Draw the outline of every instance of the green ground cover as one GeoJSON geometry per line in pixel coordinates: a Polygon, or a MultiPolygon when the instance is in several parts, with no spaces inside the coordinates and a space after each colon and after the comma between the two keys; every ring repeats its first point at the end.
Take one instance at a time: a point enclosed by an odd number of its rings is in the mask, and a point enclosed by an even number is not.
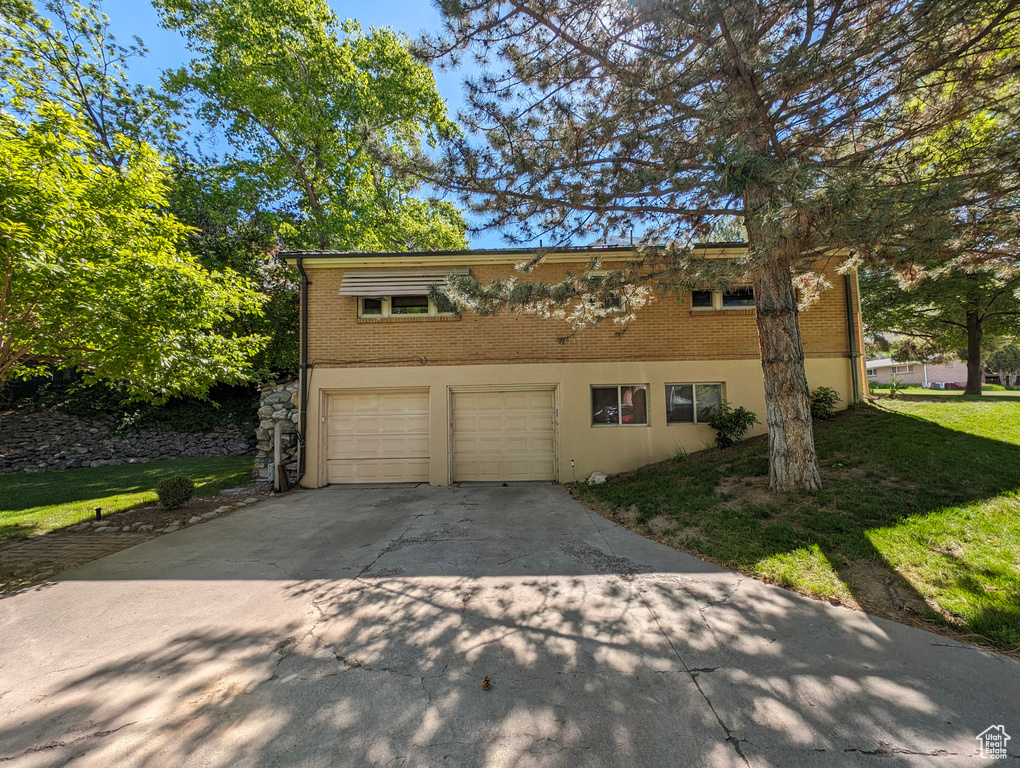
{"type": "Polygon", "coordinates": [[[180,474],[191,478],[196,484],[195,496],[213,496],[226,488],[246,484],[251,478],[253,460],[248,456],[235,457],[231,456],[181,459],[37,473],[20,473],[0,476],[0,542],[27,537],[93,518],[95,508],[101,507],[105,515],[156,502],[156,495],[152,489],[164,477],[180,474]]]}
{"type": "Polygon", "coordinates": [[[883,400],[816,424],[816,438],[825,489],[808,495],[772,493],[767,488],[767,446],[764,438],[755,438],[726,450],[713,449],[612,479],[604,485],[578,488],[579,498],[626,525],[686,551],[814,596],[835,600],[899,620],[941,627],[986,645],[1020,653],[1020,403],[1011,397],[970,399],[930,397],[883,400]]]}

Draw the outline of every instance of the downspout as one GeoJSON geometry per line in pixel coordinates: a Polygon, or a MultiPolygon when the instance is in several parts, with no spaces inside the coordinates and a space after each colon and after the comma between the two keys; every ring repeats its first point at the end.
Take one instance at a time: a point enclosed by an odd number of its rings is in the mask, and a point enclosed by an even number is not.
{"type": "Polygon", "coordinates": [[[859,363],[860,351],[858,345],[857,322],[859,315],[855,310],[856,306],[853,295],[851,280],[849,275],[844,275],[844,281],[846,301],[847,326],[850,352],[848,356],[851,363],[852,398],[853,404],[858,404],[862,402],[861,389],[861,383],[859,377],[859,363]]]}
{"type": "Polygon", "coordinates": [[[301,484],[305,472],[306,450],[307,418],[308,350],[308,287],[310,283],[307,273],[303,266],[303,256],[299,254],[296,258],[296,265],[300,275],[300,303],[299,307],[300,339],[300,363],[299,396],[300,400],[299,415],[298,446],[299,452],[298,461],[297,484],[301,484]]]}

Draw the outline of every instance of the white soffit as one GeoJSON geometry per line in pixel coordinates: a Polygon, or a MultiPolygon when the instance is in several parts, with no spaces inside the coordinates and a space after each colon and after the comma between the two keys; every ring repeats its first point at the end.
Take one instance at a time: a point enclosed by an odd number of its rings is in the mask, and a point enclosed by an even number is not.
{"type": "Polygon", "coordinates": [[[347,271],[343,276],[338,294],[342,296],[400,296],[427,295],[433,286],[445,284],[448,275],[469,275],[468,268],[452,268],[447,269],[415,270],[361,270],[347,271]]]}

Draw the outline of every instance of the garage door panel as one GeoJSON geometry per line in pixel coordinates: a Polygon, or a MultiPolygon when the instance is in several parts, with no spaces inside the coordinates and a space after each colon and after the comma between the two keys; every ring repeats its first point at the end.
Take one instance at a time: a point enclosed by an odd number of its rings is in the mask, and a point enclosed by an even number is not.
{"type": "Polygon", "coordinates": [[[399,482],[423,482],[429,479],[430,428],[428,390],[378,392],[364,391],[329,394],[327,404],[327,481],[331,483],[399,482]]]}
{"type": "Polygon", "coordinates": [[[554,480],[556,476],[555,447],[555,399],[553,390],[453,393],[453,474],[456,481],[554,480]]]}

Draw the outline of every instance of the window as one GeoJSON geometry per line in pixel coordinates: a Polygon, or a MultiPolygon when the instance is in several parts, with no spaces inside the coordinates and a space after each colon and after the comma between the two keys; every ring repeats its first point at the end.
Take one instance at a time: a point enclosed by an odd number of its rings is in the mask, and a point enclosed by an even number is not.
{"type": "Polygon", "coordinates": [[[647,425],[647,385],[624,385],[620,386],[592,386],[592,425],[647,425]]]}
{"type": "Polygon", "coordinates": [[[914,367],[913,365],[903,365],[899,366],[892,366],[892,374],[906,374],[913,373],[914,367]]]}
{"type": "Polygon", "coordinates": [[[693,310],[753,309],[755,305],[752,287],[738,287],[722,291],[696,290],[691,292],[691,306],[693,310]]]}
{"type": "Polygon", "coordinates": [[[416,296],[366,297],[359,298],[359,318],[378,318],[408,316],[439,316],[456,314],[452,306],[439,306],[426,295],[416,296]]]}
{"type": "Polygon", "coordinates": [[[701,291],[692,291],[692,308],[697,309],[714,309],[713,296],[713,291],[701,290],[701,291]]]}
{"type": "Polygon", "coordinates": [[[753,290],[751,287],[743,287],[726,290],[722,292],[722,304],[723,308],[752,308],[755,306],[753,290]]]}
{"type": "Polygon", "coordinates": [[[867,370],[867,376],[870,377],[877,377],[878,373],[877,369],[873,368],[867,370]]]}
{"type": "Polygon", "coordinates": [[[390,315],[429,314],[430,304],[427,296],[395,296],[390,299],[390,315]]]}
{"type": "Polygon", "coordinates": [[[713,406],[719,405],[722,401],[722,384],[717,383],[709,384],[666,384],[666,406],[667,423],[704,423],[708,421],[707,410],[713,406]]]}

